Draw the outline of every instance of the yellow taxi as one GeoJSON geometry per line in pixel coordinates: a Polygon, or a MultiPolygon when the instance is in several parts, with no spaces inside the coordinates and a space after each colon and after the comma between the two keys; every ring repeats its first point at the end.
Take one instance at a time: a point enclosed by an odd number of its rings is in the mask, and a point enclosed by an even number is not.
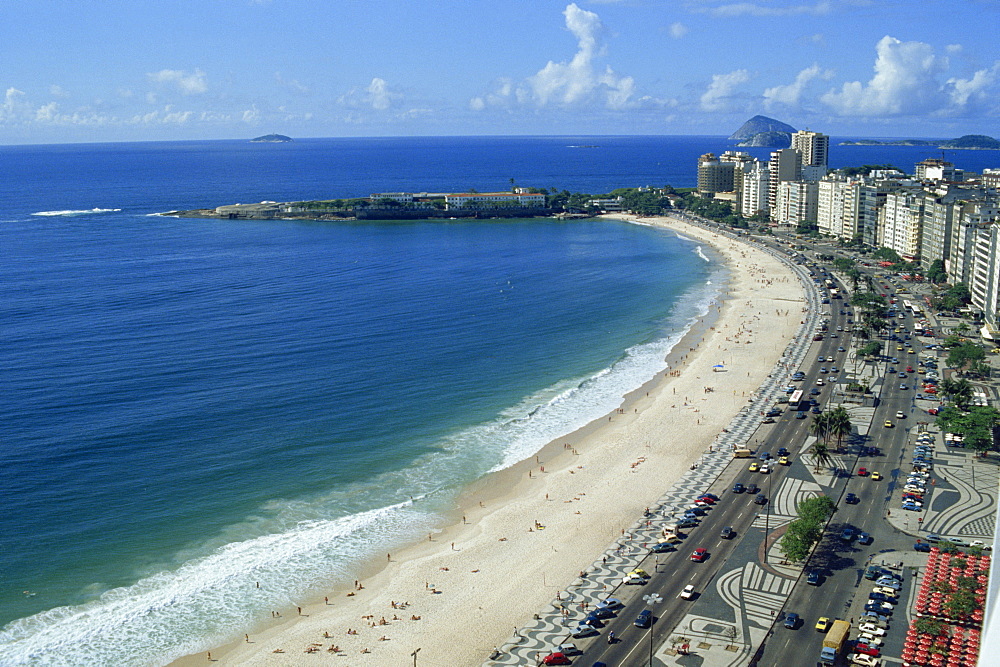
{"type": "Polygon", "coordinates": [[[790,465],[790,459],[786,456],[783,456],[779,457],[778,462],[781,465],[790,465]]]}
{"type": "Polygon", "coordinates": [[[872,472],[870,476],[871,479],[875,481],[879,481],[884,477],[878,472],[872,472]]]}
{"type": "Polygon", "coordinates": [[[886,420],[884,423],[884,427],[887,428],[892,428],[894,427],[894,423],[890,420],[886,420]]]}
{"type": "Polygon", "coordinates": [[[748,469],[750,473],[751,472],[756,472],[760,469],[760,465],[759,462],[754,461],[756,462],[751,463],[748,469]]]}
{"type": "Polygon", "coordinates": [[[820,617],[814,626],[816,630],[824,633],[828,631],[832,623],[829,618],[825,617],[820,617]]]}

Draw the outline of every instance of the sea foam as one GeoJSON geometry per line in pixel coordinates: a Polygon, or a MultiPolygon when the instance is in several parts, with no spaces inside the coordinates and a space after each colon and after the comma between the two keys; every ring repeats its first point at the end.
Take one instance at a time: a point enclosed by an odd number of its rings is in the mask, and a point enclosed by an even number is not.
{"type": "Polygon", "coordinates": [[[120,212],[122,208],[92,208],[94,209],[80,210],[66,210],[44,211],[32,213],[33,216],[53,217],[62,216],[74,216],[115,212],[120,212]]]}

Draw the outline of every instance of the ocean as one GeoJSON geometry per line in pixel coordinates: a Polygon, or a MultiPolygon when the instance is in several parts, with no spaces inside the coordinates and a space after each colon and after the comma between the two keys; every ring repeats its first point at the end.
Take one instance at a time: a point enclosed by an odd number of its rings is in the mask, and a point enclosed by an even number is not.
{"type": "MultiPolygon", "coordinates": [[[[351,581],[364,564],[439,527],[467,483],[529,457],[544,444],[606,413],[664,366],[664,356],[716,296],[726,276],[711,252],[668,232],[616,222],[533,220],[345,223],[191,220],[154,215],[160,212],[241,202],[361,196],[380,191],[503,191],[511,184],[601,193],[620,186],[693,185],[697,155],[733,148],[720,137],[485,137],[473,138],[315,139],[276,145],[229,141],[0,147],[0,362],[2,373],[0,481],[6,509],[0,520],[0,665],[154,665],[233,640],[270,612],[351,581]]],[[[937,152],[908,147],[832,148],[833,165],[891,163],[906,167],[937,152]]],[[[996,152],[965,151],[948,157],[969,171],[997,165],[996,152]]]]}

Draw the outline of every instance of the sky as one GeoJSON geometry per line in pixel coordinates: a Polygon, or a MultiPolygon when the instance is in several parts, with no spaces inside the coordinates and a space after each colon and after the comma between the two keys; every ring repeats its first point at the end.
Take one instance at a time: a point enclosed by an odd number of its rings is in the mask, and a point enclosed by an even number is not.
{"type": "Polygon", "coordinates": [[[1000,135],[1000,53],[996,39],[1000,8],[998,0],[575,0],[436,0],[432,2],[381,0],[0,0],[6,30],[0,44],[0,145],[116,141],[238,139],[276,132],[294,137],[494,135],[729,135],[756,113],[834,136],[950,138],[966,134],[1000,135]]]}

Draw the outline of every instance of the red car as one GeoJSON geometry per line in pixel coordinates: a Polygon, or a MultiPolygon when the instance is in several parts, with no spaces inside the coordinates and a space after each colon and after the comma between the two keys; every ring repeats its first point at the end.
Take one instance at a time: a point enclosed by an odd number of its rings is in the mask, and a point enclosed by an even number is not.
{"type": "Polygon", "coordinates": [[[689,559],[696,562],[703,562],[707,558],[708,554],[707,549],[703,548],[696,548],[689,559]]]}
{"type": "Polygon", "coordinates": [[[880,657],[880,650],[876,647],[860,641],[855,645],[855,652],[875,657],[880,657]]]}
{"type": "Polygon", "coordinates": [[[867,476],[868,472],[866,467],[859,467],[857,471],[857,475],[860,476],[867,476]]]}
{"type": "Polygon", "coordinates": [[[930,386],[926,388],[925,387],[924,392],[930,394],[936,394],[938,390],[932,386],[930,386]]]}
{"type": "Polygon", "coordinates": [[[555,652],[545,657],[542,662],[543,665],[572,665],[571,660],[564,654],[560,652],[555,652]]]}

